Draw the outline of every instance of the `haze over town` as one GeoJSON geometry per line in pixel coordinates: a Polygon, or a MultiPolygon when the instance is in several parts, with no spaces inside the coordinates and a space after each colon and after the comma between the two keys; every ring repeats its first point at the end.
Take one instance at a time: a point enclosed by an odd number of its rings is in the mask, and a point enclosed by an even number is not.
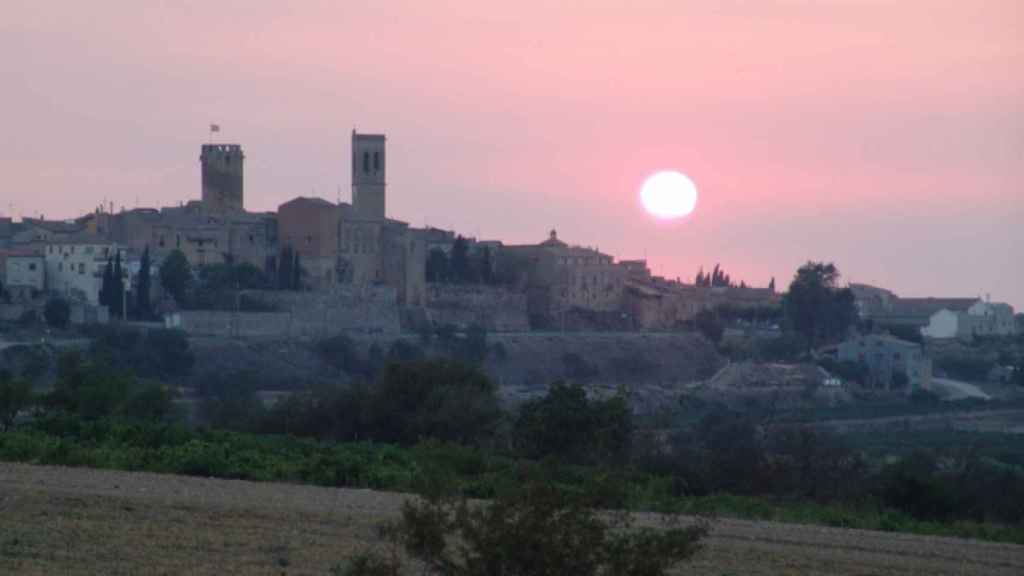
{"type": "Polygon", "coordinates": [[[352,128],[389,135],[389,214],[418,226],[427,224],[512,243],[540,241],[554,227],[563,238],[624,258],[647,258],[656,273],[690,281],[699,267],[722,261],[734,278],[763,287],[773,275],[781,280],[806,259],[836,261],[847,280],[883,285],[903,295],[983,295],[1024,308],[1024,273],[1012,248],[1024,245],[1020,183],[1024,180],[1024,85],[1020,3],[846,2],[590,3],[587,10],[537,2],[501,8],[470,3],[389,3],[367,6],[331,3],[221,2],[154,6],[130,2],[72,3],[8,2],[0,29],[0,68],[5,84],[0,167],[5,175],[0,212],[65,219],[90,211],[102,200],[129,207],[174,205],[198,197],[197,150],[211,121],[224,128],[217,140],[243,143],[247,155],[246,208],[267,211],[300,194],[349,201],[348,137],[352,128]],[[683,170],[698,184],[701,200],[691,217],[671,222],[654,221],[639,206],[638,189],[645,176],[664,168],[683,170]]]}

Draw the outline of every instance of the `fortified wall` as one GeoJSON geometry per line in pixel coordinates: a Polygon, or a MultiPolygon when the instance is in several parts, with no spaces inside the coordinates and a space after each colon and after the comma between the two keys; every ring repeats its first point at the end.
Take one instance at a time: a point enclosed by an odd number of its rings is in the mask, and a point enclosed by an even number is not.
{"type": "Polygon", "coordinates": [[[400,331],[397,295],[394,288],[379,286],[354,287],[350,286],[337,286],[328,291],[308,292],[264,291],[247,291],[246,298],[264,303],[271,312],[246,312],[199,310],[187,310],[176,313],[176,318],[168,323],[170,327],[179,327],[192,335],[232,337],[273,337],[307,339],[319,339],[343,332],[374,334],[396,334],[400,331]]]}
{"type": "Polygon", "coordinates": [[[524,293],[511,291],[503,287],[472,285],[428,284],[426,289],[425,310],[426,320],[434,326],[453,325],[464,328],[473,325],[483,326],[490,332],[521,332],[530,330],[527,308],[527,298],[524,293]]]}

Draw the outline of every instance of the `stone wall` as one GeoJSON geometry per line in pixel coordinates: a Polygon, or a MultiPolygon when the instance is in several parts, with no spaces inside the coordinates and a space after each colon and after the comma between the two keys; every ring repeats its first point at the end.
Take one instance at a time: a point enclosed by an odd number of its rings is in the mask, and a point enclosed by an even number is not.
{"type": "Polygon", "coordinates": [[[263,302],[273,312],[194,311],[190,310],[178,312],[179,327],[193,335],[239,337],[281,337],[307,339],[317,339],[343,332],[375,334],[397,334],[400,330],[396,293],[393,288],[372,286],[362,287],[339,286],[323,292],[247,291],[245,297],[263,302]]]}
{"type": "Polygon", "coordinates": [[[426,290],[425,315],[427,320],[436,327],[449,324],[464,328],[475,324],[483,326],[490,332],[517,332],[529,330],[526,293],[511,291],[503,287],[476,285],[428,284],[426,290]]]}

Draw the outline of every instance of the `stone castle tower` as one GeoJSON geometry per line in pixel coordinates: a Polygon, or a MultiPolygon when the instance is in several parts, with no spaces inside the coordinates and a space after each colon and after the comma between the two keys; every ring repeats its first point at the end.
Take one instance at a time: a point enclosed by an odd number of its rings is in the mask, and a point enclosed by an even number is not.
{"type": "Polygon", "coordinates": [[[386,178],[386,136],[379,134],[359,134],[353,129],[352,136],[352,195],[354,212],[359,219],[380,220],[385,219],[386,178]]]}
{"type": "Polygon", "coordinates": [[[244,207],[243,173],[244,155],[239,144],[203,144],[200,158],[202,169],[202,204],[205,211],[212,214],[221,214],[242,211],[244,207]]]}

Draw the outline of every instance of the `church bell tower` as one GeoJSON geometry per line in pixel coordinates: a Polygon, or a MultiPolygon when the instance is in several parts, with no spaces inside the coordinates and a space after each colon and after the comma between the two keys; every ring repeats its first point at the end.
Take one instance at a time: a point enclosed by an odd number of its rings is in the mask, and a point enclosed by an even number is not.
{"type": "Polygon", "coordinates": [[[382,134],[360,134],[353,130],[352,135],[352,195],[354,212],[359,218],[371,220],[381,220],[385,219],[386,195],[386,137],[382,134]]]}

